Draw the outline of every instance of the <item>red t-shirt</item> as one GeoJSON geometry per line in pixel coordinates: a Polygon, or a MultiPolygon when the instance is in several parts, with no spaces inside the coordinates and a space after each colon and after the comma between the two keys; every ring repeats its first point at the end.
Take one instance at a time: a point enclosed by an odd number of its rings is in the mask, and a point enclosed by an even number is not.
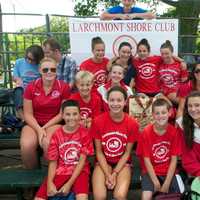
{"type": "Polygon", "coordinates": [[[161,89],[164,94],[164,95],[168,95],[168,94],[173,92],[177,92],[180,86],[181,80],[183,78],[189,77],[188,76],[188,71],[186,70],[182,70],[180,64],[180,62],[175,61],[171,64],[168,64],[162,63],[159,68],[160,81],[161,85],[161,89]]]}
{"type": "Polygon", "coordinates": [[[95,63],[92,58],[90,58],[84,61],[80,64],[80,70],[86,70],[92,73],[93,75],[94,73],[95,78],[94,83],[94,87],[97,88],[103,84],[105,84],[107,79],[107,64],[109,60],[108,58],[104,57],[101,63],[95,63]]]}
{"type": "MultiPolygon", "coordinates": [[[[166,176],[170,164],[171,158],[171,156],[176,156],[181,155],[181,147],[180,136],[176,128],[170,124],[169,123],[166,131],[164,135],[159,135],[155,132],[153,128],[153,124],[149,124],[143,131],[140,138],[139,145],[141,149],[141,154],[143,158],[146,157],[150,158],[152,164],[156,175],[166,176]]],[[[141,164],[143,173],[146,173],[147,171],[144,165],[144,163],[141,164]]]]}
{"type": "Polygon", "coordinates": [[[70,94],[70,89],[68,84],[60,80],[55,80],[51,91],[46,95],[44,91],[43,86],[42,79],[38,79],[28,84],[28,85],[25,90],[24,94],[24,98],[32,101],[33,113],[33,114],[37,121],[40,125],[44,125],[45,124],[59,113],[62,102],[68,98],[70,94]]]}
{"type": "MultiPolygon", "coordinates": [[[[111,85],[111,81],[107,82],[106,84],[102,85],[101,86],[97,88],[97,93],[101,98],[103,106],[103,110],[105,111],[109,111],[108,103],[107,98],[107,94],[108,90],[112,87],[111,85]]],[[[125,85],[123,81],[121,81],[120,84],[120,86],[126,90],[128,98],[129,97],[133,95],[133,91],[132,90],[129,86],[125,85]]]]}
{"type": "Polygon", "coordinates": [[[187,81],[189,82],[181,83],[180,85],[178,93],[178,96],[184,98],[189,95],[192,90],[194,89],[193,86],[192,81],[187,81]]]}
{"type": "Polygon", "coordinates": [[[159,66],[162,60],[160,56],[149,56],[149,57],[144,60],[143,60],[139,58],[133,58],[132,62],[135,67],[136,71],[135,84],[136,92],[143,93],[147,93],[145,94],[152,93],[156,93],[160,92],[159,81],[159,74],[158,69],[159,71],[159,66]]]}
{"type": "MultiPolygon", "coordinates": [[[[56,175],[71,175],[79,161],[80,157],[80,154],[86,154],[84,155],[92,154],[93,152],[92,140],[91,139],[87,129],[82,127],[79,127],[76,131],[72,133],[68,133],[63,130],[63,126],[62,128],[57,129],[53,136],[52,136],[48,150],[48,160],[56,160],[57,162],[56,175]]],[[[83,170],[84,170],[89,173],[89,170],[88,163],[87,162],[83,170]]]]}
{"type": "Polygon", "coordinates": [[[80,108],[81,117],[84,119],[89,118],[93,118],[97,116],[101,113],[102,107],[102,102],[99,96],[98,97],[95,93],[91,93],[91,98],[89,102],[87,102],[83,101],[82,97],[80,96],[80,92],[79,94],[78,92],[73,94],[70,96],[70,100],[71,99],[78,101],[80,108]]]}
{"type": "Polygon", "coordinates": [[[91,132],[94,138],[100,140],[101,142],[103,151],[107,162],[112,163],[117,163],[120,159],[125,151],[128,143],[133,143],[137,140],[138,134],[138,125],[135,119],[134,118],[129,116],[128,114],[124,113],[124,119],[120,122],[115,122],[111,119],[110,114],[109,112],[105,112],[96,118],[95,119],[91,129],[91,132]]]}

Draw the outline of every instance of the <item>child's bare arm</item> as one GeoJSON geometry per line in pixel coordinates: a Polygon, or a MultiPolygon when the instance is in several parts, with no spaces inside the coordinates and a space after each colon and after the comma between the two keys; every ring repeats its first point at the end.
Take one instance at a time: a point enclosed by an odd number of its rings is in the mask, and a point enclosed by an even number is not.
{"type": "Polygon", "coordinates": [[[161,186],[160,187],[160,183],[156,175],[152,164],[149,158],[148,157],[144,157],[144,160],[145,166],[150,177],[154,185],[154,189],[155,191],[159,191],[161,186]]]}
{"type": "Polygon", "coordinates": [[[113,170],[113,172],[117,173],[118,174],[123,168],[127,162],[130,156],[133,144],[132,143],[128,143],[126,149],[125,153],[123,155],[119,161],[118,162],[116,166],[113,170]]]}
{"type": "Polygon", "coordinates": [[[47,185],[47,194],[50,196],[52,196],[56,194],[57,192],[56,186],[54,185],[53,180],[54,179],[57,166],[57,161],[52,160],[51,162],[51,160],[49,161],[48,170],[47,185]]]}
{"type": "Polygon", "coordinates": [[[172,156],[171,159],[167,174],[166,178],[161,188],[161,192],[167,193],[169,189],[169,187],[171,183],[173,176],[174,176],[177,164],[177,156],[172,156]]]}
{"type": "Polygon", "coordinates": [[[96,155],[98,161],[100,165],[100,166],[102,169],[106,177],[107,175],[107,178],[110,174],[109,170],[109,166],[108,165],[105,157],[103,153],[101,144],[100,140],[96,139],[95,139],[96,155]]]}

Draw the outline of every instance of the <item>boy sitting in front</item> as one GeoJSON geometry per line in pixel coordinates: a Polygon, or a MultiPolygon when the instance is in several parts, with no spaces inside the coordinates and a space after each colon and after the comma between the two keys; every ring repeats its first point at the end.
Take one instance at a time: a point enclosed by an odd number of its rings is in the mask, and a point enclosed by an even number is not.
{"type": "Polygon", "coordinates": [[[165,99],[158,99],[153,102],[152,107],[152,112],[154,123],[149,125],[143,130],[139,143],[138,149],[138,153],[142,158],[142,169],[143,173],[142,180],[142,200],[150,200],[155,192],[168,193],[180,193],[182,189],[180,187],[181,177],[176,175],[177,159],[181,152],[181,146],[179,136],[177,129],[168,123],[170,112],[169,113],[170,107],[168,103],[165,99]]]}
{"type": "Polygon", "coordinates": [[[65,122],[65,125],[58,129],[56,131],[52,137],[48,151],[48,157],[49,161],[48,170],[48,175],[39,189],[36,195],[35,200],[45,200],[52,196],[63,196],[67,195],[71,190],[76,194],[76,199],[81,200],[88,200],[89,174],[89,166],[86,160],[87,156],[89,152],[93,151],[92,147],[92,143],[89,137],[87,129],[80,126],[80,110],[77,101],[72,100],[68,100],[63,103],[61,108],[62,112],[62,117],[65,122]]]}

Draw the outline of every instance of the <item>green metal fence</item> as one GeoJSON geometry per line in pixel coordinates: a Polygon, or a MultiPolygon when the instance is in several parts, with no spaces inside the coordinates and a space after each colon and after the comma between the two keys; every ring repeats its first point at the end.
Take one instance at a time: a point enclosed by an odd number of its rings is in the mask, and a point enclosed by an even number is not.
{"type": "MultiPolygon", "coordinates": [[[[26,48],[33,44],[42,44],[43,41],[50,36],[54,37],[59,41],[62,46],[63,52],[67,52],[70,48],[69,42],[68,21],[69,16],[63,15],[44,15],[38,14],[14,13],[16,14],[10,13],[2,13],[2,16],[12,15],[19,16],[23,16],[25,17],[30,16],[34,17],[39,16],[44,18],[45,24],[42,26],[35,29],[27,29],[17,32],[0,32],[0,73],[2,81],[2,87],[13,87],[12,82],[12,70],[15,60],[20,57],[23,57],[26,48]],[[55,20],[55,18],[60,20],[57,25],[53,24],[55,20]]],[[[200,34],[198,30],[196,34],[179,34],[179,55],[185,58],[188,63],[191,64],[194,62],[197,57],[200,57],[200,34]]],[[[199,18],[184,18],[189,23],[195,21],[193,20],[199,21],[199,18]]]]}

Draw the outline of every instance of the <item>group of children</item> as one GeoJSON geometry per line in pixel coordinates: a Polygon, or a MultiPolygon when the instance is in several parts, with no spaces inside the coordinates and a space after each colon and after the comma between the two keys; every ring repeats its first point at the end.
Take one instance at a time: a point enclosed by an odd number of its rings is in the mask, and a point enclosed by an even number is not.
{"type": "Polygon", "coordinates": [[[119,47],[119,56],[109,60],[104,57],[105,53],[105,45],[101,38],[97,37],[92,39],[92,47],[93,57],[86,60],[80,66],[80,70],[75,77],[75,83],[77,91],[70,96],[62,105],[61,110],[62,119],[64,120],[64,125],[57,129],[52,136],[47,153],[47,157],[49,161],[48,171],[48,175],[44,182],[36,194],[35,200],[42,200],[46,199],[50,196],[61,196],[66,195],[72,190],[75,194],[77,199],[88,199],[90,174],[90,167],[86,157],[91,155],[95,155],[95,165],[92,174],[92,188],[94,199],[99,200],[107,199],[107,190],[113,190],[113,198],[118,200],[127,199],[128,192],[132,174],[132,152],[134,143],[137,143],[137,156],[139,157],[142,174],[141,184],[142,188],[142,200],[150,200],[155,192],[168,193],[182,193],[184,190],[182,181],[178,173],[177,163],[180,156],[183,160],[183,166],[191,171],[192,175],[199,176],[200,170],[199,154],[197,158],[192,148],[199,152],[200,93],[197,92],[187,97],[183,117],[182,123],[184,130],[168,122],[171,115],[171,106],[179,103],[179,89],[182,83],[188,79],[188,73],[184,62],[180,58],[173,56],[173,47],[168,40],[161,47],[161,56],[150,56],[150,46],[146,38],[140,41],[137,48],[138,56],[132,58],[131,51],[131,45],[124,41],[119,47]],[[141,132],[139,128],[140,124],[133,116],[128,115],[127,110],[129,97],[133,96],[136,93],[144,93],[150,97],[153,97],[162,92],[162,96],[153,101],[152,108],[153,123],[148,124],[141,132]],[[189,163],[189,154],[194,157],[193,162],[189,163]],[[191,167],[196,163],[195,170],[191,167]],[[190,119],[190,124],[187,124],[187,119],[190,119]],[[193,138],[195,143],[195,148],[193,145],[193,138]]]}

